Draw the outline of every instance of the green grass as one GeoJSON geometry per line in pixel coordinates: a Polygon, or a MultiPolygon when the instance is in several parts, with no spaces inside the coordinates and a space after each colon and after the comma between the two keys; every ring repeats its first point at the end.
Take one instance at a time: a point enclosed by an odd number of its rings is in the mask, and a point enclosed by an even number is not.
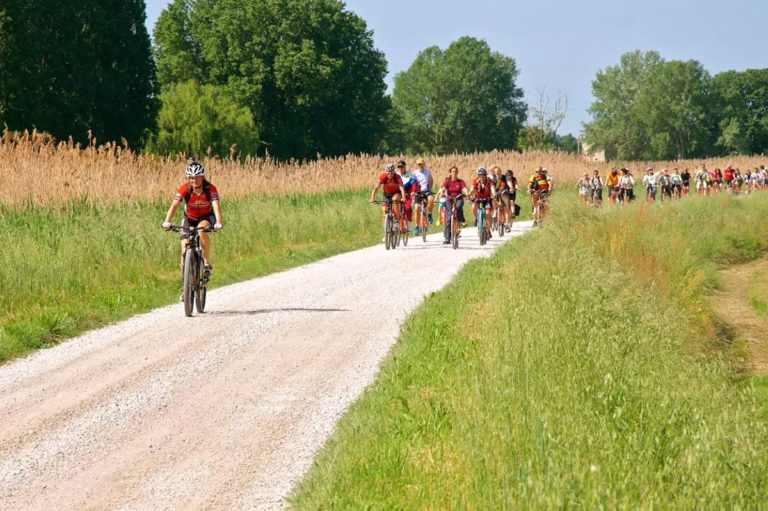
{"type": "Polygon", "coordinates": [[[445,290],[432,295],[408,321],[374,384],[351,406],[291,499],[296,508],[413,509],[480,508],[761,509],[768,500],[768,394],[766,379],[737,377],[740,368],[707,313],[704,296],[718,284],[717,270],[724,265],[757,258],[766,250],[768,197],[760,195],[736,201],[727,197],[695,198],[669,206],[587,209],[568,198],[553,201],[553,213],[546,229],[504,245],[489,261],[471,261],[445,290]]]}
{"type": "MultiPolygon", "coordinates": [[[[158,202],[124,206],[71,204],[64,209],[29,207],[22,211],[3,208],[0,235],[0,362],[20,356],[91,328],[176,301],[180,287],[178,234],[164,232],[160,226],[170,203],[158,202]]],[[[212,287],[262,275],[375,243],[378,239],[378,209],[367,205],[367,191],[349,191],[310,196],[295,196],[284,198],[255,197],[232,201],[222,200],[225,230],[213,236],[212,260],[215,268],[212,287]]],[[[180,211],[175,220],[180,223],[180,211]]]]}

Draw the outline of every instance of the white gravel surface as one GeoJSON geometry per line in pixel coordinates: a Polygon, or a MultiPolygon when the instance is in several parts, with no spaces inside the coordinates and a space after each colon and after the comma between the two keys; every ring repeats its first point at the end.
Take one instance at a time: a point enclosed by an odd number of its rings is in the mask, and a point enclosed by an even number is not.
{"type": "MultiPolygon", "coordinates": [[[[487,256],[502,241],[495,238],[480,248],[474,229],[467,228],[458,251],[441,244],[441,234],[430,235],[427,242],[412,238],[408,246],[388,251],[381,245],[344,254],[291,270],[208,292],[207,312],[187,319],[179,303],[92,332],[0,368],[0,510],[58,509],[264,509],[284,507],[286,494],[308,469],[316,453],[349,403],[373,380],[379,363],[396,340],[401,323],[426,295],[443,287],[468,259],[487,256]]],[[[530,228],[530,222],[518,222],[512,234],[517,235],[530,228]]]]}

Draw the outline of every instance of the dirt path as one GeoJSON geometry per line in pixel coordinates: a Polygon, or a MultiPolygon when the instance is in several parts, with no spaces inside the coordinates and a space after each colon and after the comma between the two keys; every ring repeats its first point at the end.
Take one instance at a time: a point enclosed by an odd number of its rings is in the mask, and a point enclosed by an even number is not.
{"type": "Polygon", "coordinates": [[[742,343],[747,357],[747,370],[753,374],[768,376],[768,260],[760,260],[731,268],[722,272],[723,289],[716,292],[712,298],[713,307],[717,314],[733,329],[735,336],[734,342],[742,343]]]}
{"type": "MultiPolygon", "coordinates": [[[[466,229],[459,251],[440,244],[440,234],[431,235],[427,243],[412,239],[408,247],[390,251],[378,246],[334,257],[296,269],[209,292],[207,314],[185,319],[180,303],[84,335],[0,369],[0,509],[257,509],[280,507],[287,492],[309,467],[313,457],[348,404],[373,380],[379,362],[396,340],[401,323],[428,293],[442,288],[468,259],[487,256],[500,242],[495,238],[481,249],[473,229],[466,229]]],[[[512,234],[521,234],[531,222],[520,222],[512,234]]]]}

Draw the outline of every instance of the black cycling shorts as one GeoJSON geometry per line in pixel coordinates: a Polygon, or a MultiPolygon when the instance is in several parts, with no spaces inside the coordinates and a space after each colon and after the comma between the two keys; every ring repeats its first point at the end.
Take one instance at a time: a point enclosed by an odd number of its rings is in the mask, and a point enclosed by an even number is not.
{"type": "Polygon", "coordinates": [[[182,222],[182,229],[179,236],[180,240],[189,239],[189,235],[188,230],[191,228],[196,228],[200,222],[204,221],[208,221],[210,223],[210,227],[213,227],[216,223],[215,217],[212,213],[197,220],[192,220],[188,218],[185,213],[182,222]]]}

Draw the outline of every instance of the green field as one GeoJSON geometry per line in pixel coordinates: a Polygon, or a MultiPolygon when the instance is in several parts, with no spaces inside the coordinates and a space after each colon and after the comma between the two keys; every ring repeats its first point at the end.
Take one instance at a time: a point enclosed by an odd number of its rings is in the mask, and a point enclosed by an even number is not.
{"type": "MultiPolygon", "coordinates": [[[[30,207],[20,211],[3,207],[0,237],[0,362],[23,355],[83,331],[176,301],[180,293],[179,250],[178,234],[163,231],[160,227],[169,205],[166,201],[122,206],[70,204],[65,209],[30,207]]],[[[279,198],[258,196],[240,200],[222,202],[225,230],[213,235],[212,261],[215,269],[211,282],[211,288],[263,275],[375,243],[379,240],[378,209],[367,204],[367,191],[347,191],[320,195],[279,198]]],[[[181,221],[181,213],[177,212],[176,223],[181,221]]]]}
{"type": "Polygon", "coordinates": [[[706,295],[718,285],[718,269],[760,257],[768,246],[768,194],[736,199],[727,197],[693,198],[666,206],[587,209],[568,198],[553,201],[553,214],[547,228],[506,244],[488,261],[471,261],[448,288],[431,296],[404,325],[399,341],[383,364],[377,380],[350,408],[290,499],[296,508],[407,509],[605,508],[612,509],[764,509],[768,500],[768,379],[744,376],[737,356],[708,311],[706,295]]]}

